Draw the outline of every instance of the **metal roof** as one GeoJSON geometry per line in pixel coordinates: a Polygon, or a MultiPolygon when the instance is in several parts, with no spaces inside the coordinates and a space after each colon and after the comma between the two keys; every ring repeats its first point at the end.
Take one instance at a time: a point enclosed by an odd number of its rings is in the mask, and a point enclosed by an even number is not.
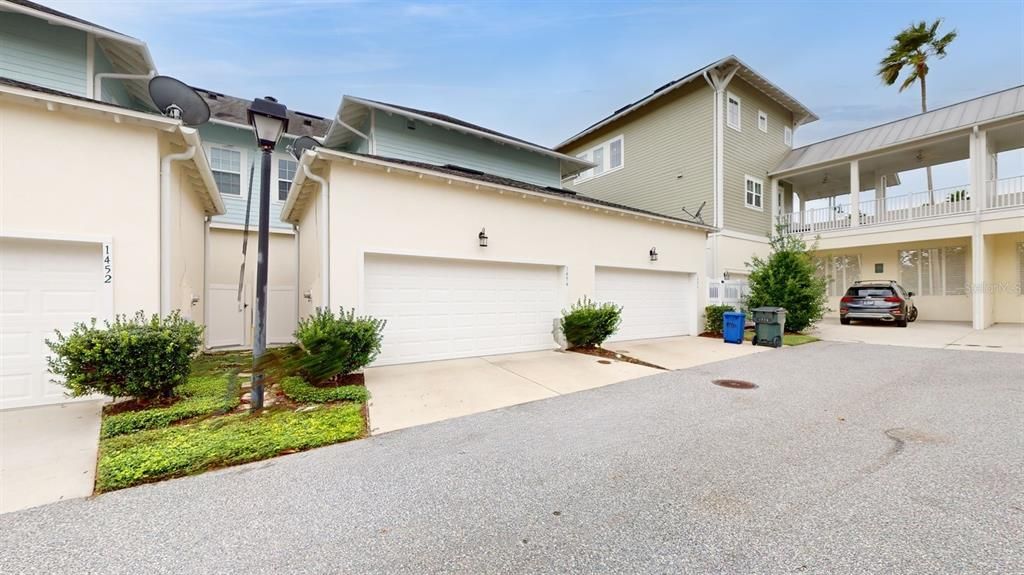
{"type": "Polygon", "coordinates": [[[562,150],[601,128],[620,118],[625,116],[675,90],[696,80],[703,80],[703,74],[715,68],[734,65],[738,66],[737,75],[756,89],[764,93],[794,114],[798,126],[819,119],[814,113],[789,94],[768,80],[734,55],[730,55],[656,89],[650,94],[630,104],[625,105],[556,146],[555,150],[562,150]]]}
{"type": "Polygon", "coordinates": [[[956,131],[1018,115],[1024,114],[1024,85],[1015,87],[927,112],[816,143],[792,150],[771,173],[776,174],[840,160],[888,148],[928,137],[956,131]]]}

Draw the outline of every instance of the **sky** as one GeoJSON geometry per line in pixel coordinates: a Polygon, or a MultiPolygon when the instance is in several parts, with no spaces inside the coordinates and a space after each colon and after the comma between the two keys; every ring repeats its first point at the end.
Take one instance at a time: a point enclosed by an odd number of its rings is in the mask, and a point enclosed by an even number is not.
{"type": "Polygon", "coordinates": [[[36,0],[146,41],[161,72],[196,86],[241,97],[273,95],[290,108],[331,117],[344,93],[445,113],[551,147],[599,119],[667,83],[732,53],[813,110],[822,119],[797,130],[794,143],[802,145],[920,112],[917,86],[903,93],[881,83],[874,73],[894,34],[913,21],[945,18],[944,28],[960,32],[945,59],[932,62],[928,79],[929,103],[932,108],[1024,84],[1024,1],[921,2],[568,2],[364,2],[219,0],[162,2],[36,0]]]}

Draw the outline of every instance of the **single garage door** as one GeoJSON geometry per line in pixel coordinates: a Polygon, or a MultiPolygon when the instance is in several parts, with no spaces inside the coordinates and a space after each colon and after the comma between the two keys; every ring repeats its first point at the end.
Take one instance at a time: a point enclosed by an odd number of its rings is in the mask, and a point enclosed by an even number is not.
{"type": "Polygon", "coordinates": [[[109,306],[103,286],[102,244],[22,239],[0,238],[0,409],[65,402],[64,387],[51,383],[46,361],[49,351],[43,340],[53,337],[55,328],[65,332],[76,322],[108,317],[104,310],[109,306]]]}
{"type": "Polygon", "coordinates": [[[604,267],[596,267],[594,300],[615,302],[623,307],[623,317],[620,329],[611,340],[627,340],[666,337],[692,334],[693,307],[695,300],[692,274],[604,267]]]}
{"type": "Polygon", "coordinates": [[[558,266],[527,265],[433,258],[367,255],[365,265],[365,313],[387,320],[382,351],[376,365],[402,363],[527,351],[553,348],[552,321],[560,315],[562,275],[558,266]]]}

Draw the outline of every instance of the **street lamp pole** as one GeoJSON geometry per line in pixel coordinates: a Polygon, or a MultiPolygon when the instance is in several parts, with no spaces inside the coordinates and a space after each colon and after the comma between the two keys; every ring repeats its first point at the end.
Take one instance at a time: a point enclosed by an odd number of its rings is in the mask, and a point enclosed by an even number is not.
{"type": "Polygon", "coordinates": [[[262,410],[264,403],[264,369],[260,361],[266,350],[267,290],[268,277],[270,190],[273,151],[281,135],[287,128],[286,107],[270,97],[256,99],[248,110],[249,121],[254,131],[258,145],[261,151],[261,171],[258,237],[258,250],[256,280],[255,311],[253,346],[253,370],[250,405],[252,411],[262,410]]]}

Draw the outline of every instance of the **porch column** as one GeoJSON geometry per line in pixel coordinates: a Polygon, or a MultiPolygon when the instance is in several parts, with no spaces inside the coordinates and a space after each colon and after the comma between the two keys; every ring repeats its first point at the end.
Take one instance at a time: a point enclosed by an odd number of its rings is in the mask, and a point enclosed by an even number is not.
{"type": "Polygon", "coordinates": [[[969,166],[971,195],[974,199],[974,206],[975,220],[973,225],[971,245],[972,273],[972,279],[969,291],[972,299],[972,327],[976,330],[981,330],[986,327],[985,306],[985,275],[986,271],[985,260],[985,240],[981,225],[981,212],[986,201],[984,173],[985,169],[985,152],[987,148],[985,133],[975,128],[969,138],[969,166]]]}
{"type": "Polygon", "coordinates": [[[883,221],[883,217],[886,212],[886,187],[887,183],[884,175],[878,174],[875,181],[875,206],[874,215],[877,221],[883,221]]]}
{"type": "Polygon", "coordinates": [[[772,177],[769,180],[769,188],[771,196],[770,205],[770,210],[771,216],[770,220],[771,230],[769,235],[773,237],[776,235],[777,226],[779,225],[780,221],[781,207],[779,201],[779,189],[780,183],[776,178],[772,177]]]}
{"type": "Polygon", "coordinates": [[[850,227],[858,227],[860,222],[860,186],[859,163],[858,159],[850,162],[850,210],[851,214],[850,227]]]}

